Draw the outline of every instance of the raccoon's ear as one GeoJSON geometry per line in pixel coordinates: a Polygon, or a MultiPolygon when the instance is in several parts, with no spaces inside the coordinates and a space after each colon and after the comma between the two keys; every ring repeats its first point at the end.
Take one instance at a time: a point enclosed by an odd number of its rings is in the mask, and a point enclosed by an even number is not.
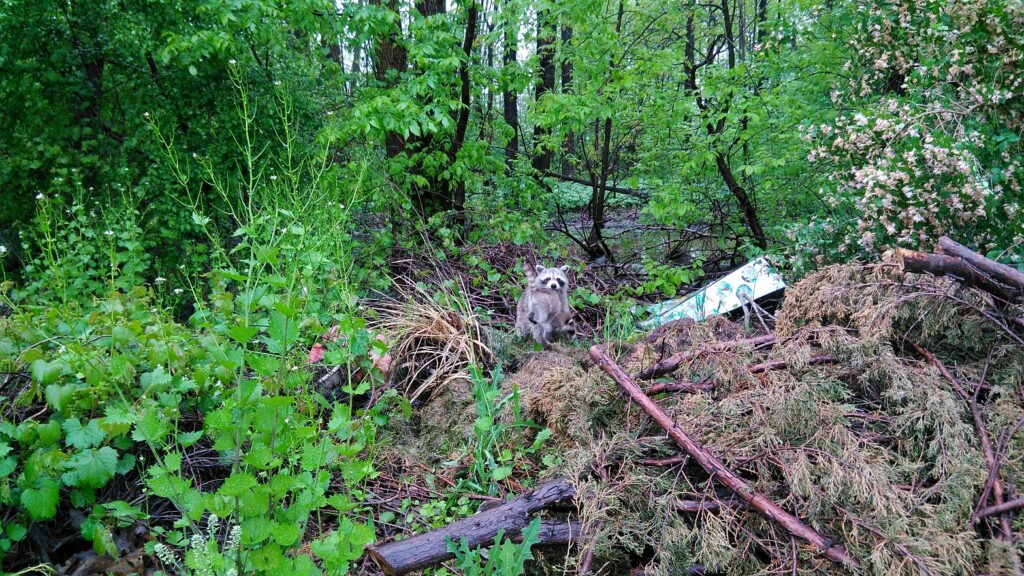
{"type": "Polygon", "coordinates": [[[540,265],[535,265],[534,268],[536,273],[539,274],[545,270],[546,269],[542,266],[540,265]]]}
{"type": "Polygon", "coordinates": [[[563,273],[567,273],[569,271],[569,267],[568,265],[564,265],[559,268],[563,273]]]}

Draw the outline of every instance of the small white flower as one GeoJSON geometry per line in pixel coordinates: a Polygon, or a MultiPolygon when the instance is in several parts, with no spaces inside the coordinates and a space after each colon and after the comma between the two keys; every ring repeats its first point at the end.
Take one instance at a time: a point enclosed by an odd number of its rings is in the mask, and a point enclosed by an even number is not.
{"type": "Polygon", "coordinates": [[[144,112],[143,117],[148,119],[149,117],[150,119],[150,112],[146,111],[148,112],[144,112]]]}
{"type": "Polygon", "coordinates": [[[270,178],[271,181],[275,181],[277,180],[277,176],[275,175],[271,175],[270,178]]]}
{"type": "Polygon", "coordinates": [[[233,66],[237,64],[237,61],[234,59],[230,59],[229,62],[229,64],[233,66]]]}
{"type": "Polygon", "coordinates": [[[6,246],[2,245],[0,245],[0,255],[2,255],[6,254],[8,250],[6,246]]]}
{"type": "Polygon", "coordinates": [[[273,82],[274,86],[281,86],[281,81],[279,80],[277,80],[273,82]]]}
{"type": "Polygon", "coordinates": [[[45,197],[42,193],[38,193],[35,198],[38,200],[41,200],[45,198],[45,197]]]}
{"type": "Polygon", "coordinates": [[[104,232],[104,234],[107,236],[111,236],[115,233],[111,230],[109,229],[104,232]]]}
{"type": "Polygon", "coordinates": [[[160,284],[166,282],[166,278],[162,277],[156,277],[154,281],[156,282],[154,283],[160,284]]]}
{"type": "Polygon", "coordinates": [[[183,293],[185,291],[181,288],[176,288],[172,291],[175,295],[179,295],[183,293]]]}
{"type": "Polygon", "coordinates": [[[327,110],[326,114],[329,116],[333,115],[333,110],[327,110]]]}

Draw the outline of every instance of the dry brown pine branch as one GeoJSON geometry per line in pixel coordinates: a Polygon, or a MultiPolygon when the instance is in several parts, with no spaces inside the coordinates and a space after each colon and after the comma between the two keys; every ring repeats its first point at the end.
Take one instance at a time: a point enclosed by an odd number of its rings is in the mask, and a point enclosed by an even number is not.
{"type": "Polygon", "coordinates": [[[748,483],[726,467],[721,461],[687,434],[639,388],[635,382],[597,345],[590,348],[591,359],[618,384],[634,403],[643,409],[679,446],[702,466],[707,473],[730,489],[745,503],[782,526],[794,535],[810,543],[832,561],[850,568],[859,567],[859,561],[849,555],[843,546],[834,543],[763,495],[753,489],[748,483]]]}

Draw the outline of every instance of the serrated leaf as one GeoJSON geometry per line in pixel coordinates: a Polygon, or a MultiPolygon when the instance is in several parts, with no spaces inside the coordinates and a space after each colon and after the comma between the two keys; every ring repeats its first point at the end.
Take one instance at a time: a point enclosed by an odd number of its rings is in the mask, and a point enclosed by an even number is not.
{"type": "Polygon", "coordinates": [[[57,481],[47,478],[39,480],[38,488],[30,488],[23,490],[20,499],[22,505],[32,519],[38,521],[53,518],[55,515],[59,498],[59,485],[57,481]]]}
{"type": "Polygon", "coordinates": [[[228,336],[230,337],[238,343],[243,345],[249,342],[258,332],[258,328],[251,326],[234,325],[228,331],[228,336]]]}
{"type": "Polygon", "coordinates": [[[137,441],[153,443],[162,446],[165,437],[170,430],[169,426],[161,417],[159,410],[152,408],[147,410],[142,419],[138,421],[132,434],[132,438],[137,441]]]}
{"type": "Polygon", "coordinates": [[[236,472],[227,478],[222,485],[218,492],[223,495],[228,496],[241,496],[249,491],[257,485],[255,477],[250,474],[242,472],[236,472]]]}
{"type": "Polygon", "coordinates": [[[0,460],[0,478],[4,478],[8,476],[17,469],[17,458],[11,456],[0,460]]]}
{"type": "Polygon", "coordinates": [[[65,444],[73,447],[79,450],[83,450],[98,446],[106,436],[105,432],[99,428],[99,420],[95,419],[90,420],[86,426],[82,426],[78,418],[69,418],[63,423],[63,427],[65,434],[65,444]]]}
{"type": "Polygon", "coordinates": [[[38,384],[46,386],[55,382],[64,372],[67,366],[63,361],[57,360],[52,363],[40,358],[33,361],[30,365],[30,370],[33,381],[38,384]]]}
{"type": "Polygon", "coordinates": [[[84,488],[99,488],[106,484],[115,474],[118,462],[118,452],[111,447],[107,446],[102,448],[85,450],[75,455],[65,463],[65,468],[70,470],[61,477],[67,484],[84,488]]]}
{"type": "Polygon", "coordinates": [[[200,429],[197,431],[182,433],[178,433],[176,437],[178,443],[183,447],[188,447],[192,445],[202,437],[203,433],[200,429]]]}
{"type": "Polygon", "coordinates": [[[272,528],[271,533],[273,538],[276,543],[282,546],[290,546],[298,540],[299,534],[299,526],[296,524],[277,524],[272,528]]]}

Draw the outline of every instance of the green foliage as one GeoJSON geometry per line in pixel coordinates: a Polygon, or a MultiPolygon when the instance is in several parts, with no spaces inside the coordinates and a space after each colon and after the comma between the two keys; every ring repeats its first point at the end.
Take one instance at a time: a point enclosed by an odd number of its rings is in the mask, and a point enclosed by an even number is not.
{"type": "Polygon", "coordinates": [[[517,543],[505,538],[503,529],[495,537],[494,546],[490,549],[485,562],[482,553],[478,550],[471,550],[466,539],[462,538],[460,542],[448,541],[448,550],[455,554],[455,565],[467,576],[518,576],[525,573],[526,562],[533,559],[531,547],[538,542],[541,525],[540,517],[536,517],[521,533],[521,541],[517,543]]]}

